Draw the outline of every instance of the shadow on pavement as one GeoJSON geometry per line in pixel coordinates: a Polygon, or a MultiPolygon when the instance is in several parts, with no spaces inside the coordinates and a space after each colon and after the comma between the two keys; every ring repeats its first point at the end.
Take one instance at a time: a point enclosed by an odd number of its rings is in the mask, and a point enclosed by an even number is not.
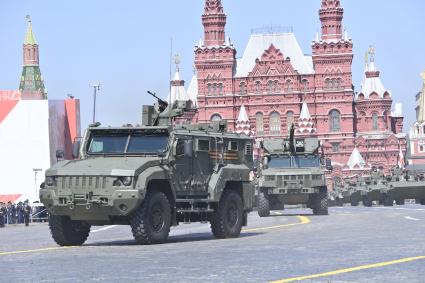
{"type": "MultiPolygon", "coordinates": [[[[193,234],[170,236],[166,243],[156,245],[164,245],[178,243],[194,242],[205,241],[215,241],[215,240],[219,241],[221,239],[217,239],[210,233],[191,233],[193,234]]],[[[99,242],[87,244],[82,245],[85,247],[116,246],[143,246],[138,244],[133,240],[122,240],[117,241],[99,242]]],[[[238,238],[231,238],[226,240],[245,238],[255,236],[263,234],[264,233],[244,233],[243,230],[238,238]]]]}

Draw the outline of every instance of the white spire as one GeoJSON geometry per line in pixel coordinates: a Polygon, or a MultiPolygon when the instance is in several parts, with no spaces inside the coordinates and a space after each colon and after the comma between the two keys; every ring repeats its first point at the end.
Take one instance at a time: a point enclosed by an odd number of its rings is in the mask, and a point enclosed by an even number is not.
{"type": "MultiPolygon", "coordinates": [[[[385,87],[380,79],[379,72],[376,67],[375,62],[375,49],[371,46],[369,49],[365,59],[366,63],[365,71],[365,75],[363,81],[361,85],[361,89],[360,93],[364,95],[367,100],[372,93],[377,93],[381,99],[383,98],[385,93],[388,93],[391,98],[391,93],[385,87]]],[[[359,96],[357,95],[356,99],[359,96]]]]}
{"type": "Polygon", "coordinates": [[[358,168],[362,169],[365,167],[366,163],[360,153],[357,147],[355,147],[351,155],[347,164],[350,169],[355,169],[355,167],[360,167],[358,168]]]}
{"type": "Polygon", "coordinates": [[[173,80],[171,83],[171,91],[168,97],[167,96],[167,101],[168,101],[172,104],[176,101],[187,101],[189,100],[189,96],[188,96],[184,87],[184,81],[182,80],[181,79],[179,71],[179,65],[181,62],[179,55],[176,55],[175,58],[174,62],[176,66],[176,70],[175,73],[173,80]]]}
{"type": "Polygon", "coordinates": [[[198,103],[197,104],[198,88],[198,81],[196,73],[194,73],[194,74],[187,90],[187,93],[189,98],[192,102],[195,107],[197,107],[198,103]]]}
{"type": "Polygon", "coordinates": [[[344,41],[349,41],[348,32],[347,30],[344,30],[344,41]]]}
{"type": "Polygon", "coordinates": [[[240,109],[238,118],[237,122],[249,122],[249,119],[245,108],[243,104],[240,109]]]}
{"type": "Polygon", "coordinates": [[[317,32],[316,35],[315,42],[320,42],[319,32],[317,32]]]}
{"type": "Polygon", "coordinates": [[[230,46],[230,37],[228,36],[226,37],[225,46],[230,46]]]}
{"type": "Polygon", "coordinates": [[[306,102],[303,102],[301,111],[300,118],[301,121],[306,120],[310,120],[311,118],[311,116],[309,112],[308,106],[306,102]]]}
{"type": "Polygon", "coordinates": [[[402,104],[403,103],[395,103],[395,107],[393,112],[392,113],[392,117],[403,117],[402,104]]]}
{"type": "Polygon", "coordinates": [[[203,39],[201,38],[200,38],[198,43],[198,47],[203,47],[204,45],[203,39]]]}

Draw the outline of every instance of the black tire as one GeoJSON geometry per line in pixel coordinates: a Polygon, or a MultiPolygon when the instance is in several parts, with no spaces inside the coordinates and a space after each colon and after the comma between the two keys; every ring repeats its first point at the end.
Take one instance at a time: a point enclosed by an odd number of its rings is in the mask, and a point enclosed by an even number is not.
{"type": "Polygon", "coordinates": [[[356,200],[352,200],[351,198],[350,202],[351,206],[355,207],[359,205],[359,202],[356,200]]]}
{"type": "Polygon", "coordinates": [[[368,207],[372,207],[373,203],[372,200],[368,199],[370,198],[365,197],[364,196],[362,200],[363,206],[368,207]]]}
{"type": "Polygon", "coordinates": [[[336,206],[341,207],[343,207],[344,206],[343,199],[341,198],[336,198],[336,206]]]}
{"type": "Polygon", "coordinates": [[[384,194],[383,197],[383,205],[389,207],[394,205],[393,202],[394,204],[394,199],[389,195],[388,194],[384,194]]]}
{"type": "Polygon", "coordinates": [[[141,206],[134,212],[130,216],[129,220],[133,235],[138,244],[146,245],[163,243],[168,239],[171,223],[171,209],[169,201],[165,194],[156,190],[149,190],[141,206]]]}
{"type": "Polygon", "coordinates": [[[327,193],[326,189],[321,189],[319,193],[318,194],[314,196],[312,204],[313,214],[316,215],[328,215],[328,202],[327,193]]]}
{"type": "Polygon", "coordinates": [[[211,215],[210,223],[212,232],[217,239],[232,238],[237,238],[240,234],[243,223],[243,204],[241,196],[236,192],[232,190],[225,190],[222,195],[217,207],[211,215]]]}
{"type": "Polygon", "coordinates": [[[53,238],[56,243],[61,246],[81,246],[87,239],[89,235],[90,231],[91,225],[84,221],[77,221],[71,220],[68,216],[50,215],[49,218],[49,227],[53,238]]]}
{"type": "Polygon", "coordinates": [[[405,200],[403,199],[401,200],[396,200],[396,204],[399,205],[405,205],[405,200]]]}
{"type": "Polygon", "coordinates": [[[259,216],[262,217],[266,217],[270,215],[270,203],[267,195],[263,192],[259,192],[258,197],[258,206],[257,211],[259,216]]]}
{"type": "Polygon", "coordinates": [[[420,202],[421,205],[425,205],[425,199],[421,199],[420,202]]]}

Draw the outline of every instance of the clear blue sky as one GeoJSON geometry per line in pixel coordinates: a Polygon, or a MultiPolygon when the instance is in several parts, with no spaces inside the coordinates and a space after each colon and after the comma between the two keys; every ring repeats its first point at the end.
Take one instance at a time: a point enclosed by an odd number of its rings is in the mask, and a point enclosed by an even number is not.
{"type": "MultiPolygon", "coordinates": [[[[117,125],[140,122],[142,104],[154,103],[145,90],[153,90],[163,97],[167,96],[169,76],[170,38],[174,40],[174,52],[182,55],[181,71],[187,85],[192,77],[193,49],[203,32],[201,22],[204,0],[169,1],[107,0],[78,0],[68,1],[46,0],[0,0],[0,89],[18,89],[22,60],[22,44],[26,28],[25,15],[31,14],[34,31],[40,47],[41,68],[50,99],[62,98],[71,93],[81,100],[82,128],[86,127],[91,120],[92,110],[92,92],[88,83],[100,81],[102,85],[97,107],[98,119],[105,125],[117,125]]],[[[402,102],[406,119],[405,132],[414,120],[414,97],[423,85],[418,73],[425,70],[425,28],[423,16],[425,0],[341,0],[345,12],[344,25],[353,39],[355,56],[353,68],[354,82],[358,91],[363,75],[364,53],[371,43],[376,47],[376,61],[386,88],[392,91],[394,102],[402,102]]],[[[318,12],[321,0],[223,0],[224,9],[228,16],[227,33],[232,39],[240,57],[243,52],[252,28],[270,25],[292,26],[304,53],[311,54],[310,45],[320,27],[318,12]]]]}

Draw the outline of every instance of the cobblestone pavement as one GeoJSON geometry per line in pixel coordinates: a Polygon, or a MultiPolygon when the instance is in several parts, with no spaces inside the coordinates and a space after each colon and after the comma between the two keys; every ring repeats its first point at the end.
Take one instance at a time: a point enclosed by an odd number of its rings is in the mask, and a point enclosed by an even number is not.
{"type": "Polygon", "coordinates": [[[303,282],[425,282],[425,206],[407,205],[390,208],[378,207],[369,208],[359,207],[330,208],[330,216],[312,216],[309,210],[291,210],[273,213],[271,217],[259,218],[255,212],[249,215],[249,225],[238,239],[214,240],[207,224],[181,225],[172,229],[168,244],[145,246],[135,245],[129,226],[94,227],[86,244],[82,247],[60,248],[52,241],[47,224],[34,224],[29,227],[11,226],[0,230],[0,282],[10,282],[18,279],[22,282],[209,282],[267,282],[277,280],[284,282],[294,282],[306,278],[303,282]]]}

